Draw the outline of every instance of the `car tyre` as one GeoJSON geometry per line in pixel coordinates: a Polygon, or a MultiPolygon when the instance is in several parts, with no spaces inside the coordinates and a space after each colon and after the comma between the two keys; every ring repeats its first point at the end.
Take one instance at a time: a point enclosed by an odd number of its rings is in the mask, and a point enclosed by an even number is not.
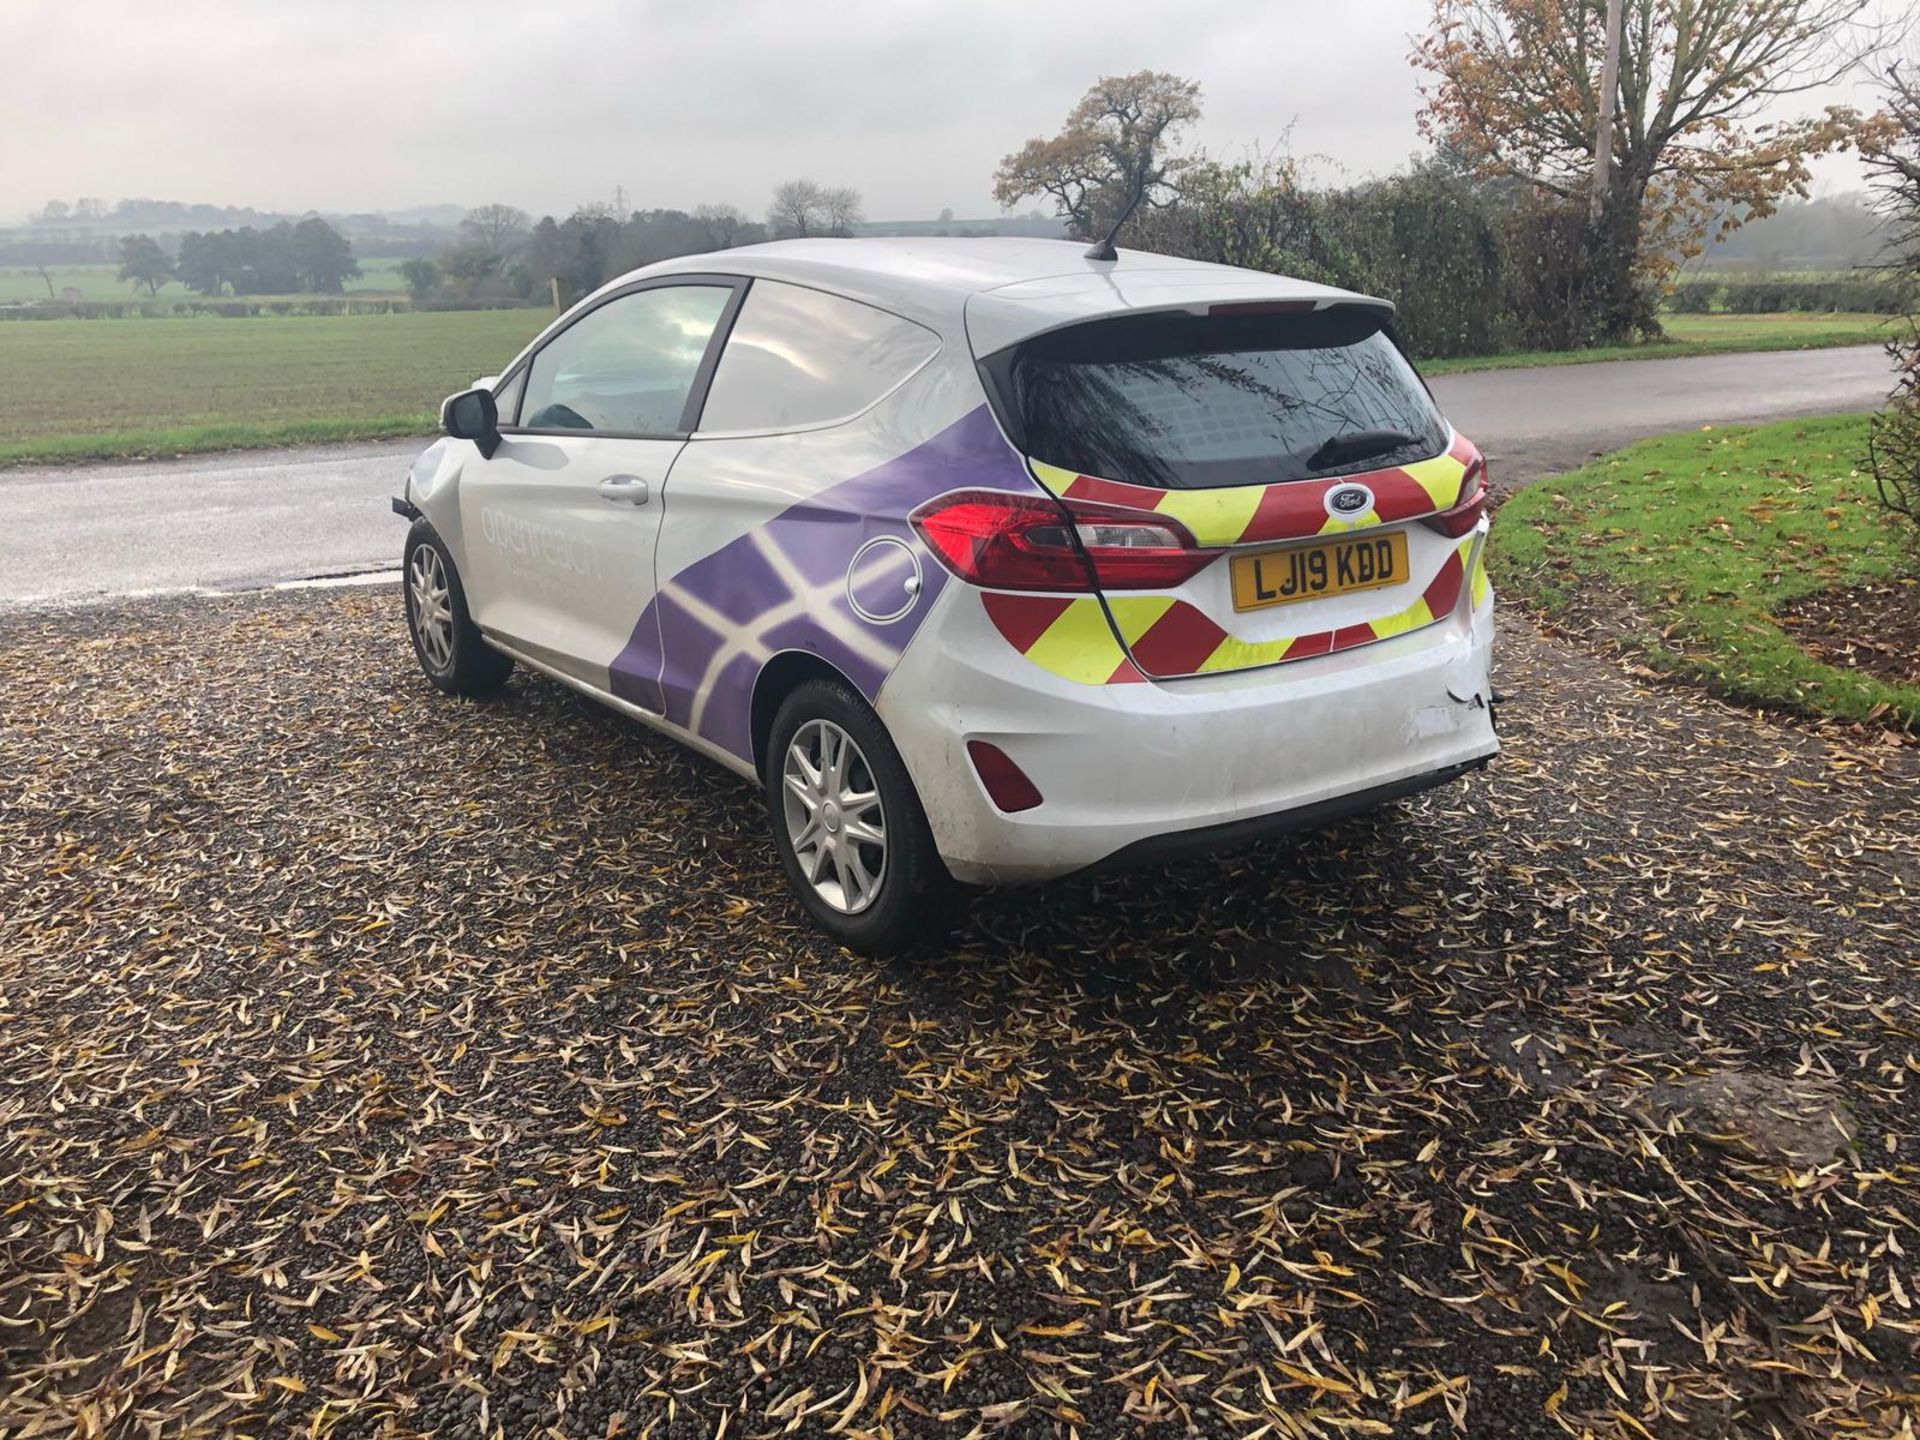
{"type": "Polygon", "coordinates": [[[446,693],[472,697],[495,693],[506,681],[514,666],[511,658],[488,645],[470,616],[459,575],[445,546],[426,519],[416,520],[409,532],[403,554],[402,580],[408,629],[419,665],[430,682],[446,693]]]}
{"type": "Polygon", "coordinates": [[[904,763],[881,721],[864,699],[842,680],[821,678],[803,681],[782,702],[771,725],[764,775],[770,829],[790,885],[813,921],[836,942],[865,955],[888,956],[945,936],[959,891],[939,858],[917,794],[904,763]]]}

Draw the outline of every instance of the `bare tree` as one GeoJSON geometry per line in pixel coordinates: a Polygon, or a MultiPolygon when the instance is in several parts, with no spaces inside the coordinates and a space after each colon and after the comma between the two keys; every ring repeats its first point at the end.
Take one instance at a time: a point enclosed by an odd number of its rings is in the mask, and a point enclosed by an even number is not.
{"type": "Polygon", "coordinates": [[[1920,69],[1914,60],[1889,65],[1882,80],[1890,124],[1882,137],[1865,148],[1863,157],[1876,183],[1878,207],[1893,232],[1890,238],[1903,271],[1920,282],[1920,74],[1911,73],[1910,67],[1920,69]]]}
{"type": "Polygon", "coordinates": [[[531,220],[523,210],[501,203],[492,203],[470,210],[459,224],[465,241],[502,260],[510,258],[524,247],[531,234],[531,220]]]}
{"type": "MultiPolygon", "coordinates": [[[[1898,382],[1886,408],[1874,417],[1870,432],[1870,460],[1879,498],[1890,515],[1904,518],[1906,535],[1916,558],[1920,558],[1920,316],[1908,315],[1905,333],[1887,346],[1897,368],[1898,382]]],[[[1898,265],[1910,287],[1920,287],[1920,80],[1895,63],[1883,78],[1892,128],[1884,139],[1866,149],[1866,160],[1876,182],[1880,210],[1885,215],[1898,265]]]]}
{"type": "Polygon", "coordinates": [[[818,234],[824,222],[824,193],[819,185],[807,178],[784,182],[776,187],[767,211],[767,225],[776,238],[818,234]]]}
{"type": "Polygon", "coordinates": [[[854,232],[853,227],[864,219],[862,197],[858,191],[850,187],[831,187],[820,191],[823,228],[826,234],[837,236],[851,236],[854,232]]]}
{"type": "Polygon", "coordinates": [[[744,212],[731,204],[720,203],[699,205],[691,215],[695,222],[704,227],[715,248],[730,248],[735,244],[743,228],[749,223],[744,212]]]}
{"type": "Polygon", "coordinates": [[[62,259],[62,241],[60,236],[56,235],[48,238],[35,238],[19,248],[20,258],[34,271],[46,286],[49,300],[59,299],[52,273],[52,267],[62,259]]]}

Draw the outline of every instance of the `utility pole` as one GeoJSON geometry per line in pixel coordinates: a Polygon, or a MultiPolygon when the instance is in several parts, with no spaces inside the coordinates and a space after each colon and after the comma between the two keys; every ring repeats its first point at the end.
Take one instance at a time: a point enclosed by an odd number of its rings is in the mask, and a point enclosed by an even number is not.
{"type": "Polygon", "coordinates": [[[1607,0],[1605,48],[1601,83],[1597,106],[1598,115],[1589,219],[1597,224],[1601,218],[1610,181],[1612,138],[1623,28],[1623,0],[1607,0]]]}

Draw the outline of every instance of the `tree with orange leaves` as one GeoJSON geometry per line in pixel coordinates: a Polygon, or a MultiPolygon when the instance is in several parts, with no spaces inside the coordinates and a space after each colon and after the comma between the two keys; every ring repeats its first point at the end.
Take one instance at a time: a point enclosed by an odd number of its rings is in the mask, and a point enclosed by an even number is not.
{"type": "MultiPolygon", "coordinates": [[[[1879,44],[1879,31],[1863,17],[1869,0],[1625,0],[1615,120],[1602,214],[1588,245],[1588,272],[1580,286],[1594,342],[1623,340],[1633,329],[1654,330],[1649,287],[1682,259],[1699,253],[1709,235],[1770,214],[1782,197],[1807,194],[1811,158],[1873,141],[1887,120],[1834,104],[1811,116],[1775,118],[1789,98],[1839,79],[1879,44]]],[[[1434,24],[1411,58],[1434,78],[1424,89],[1423,131],[1489,175],[1517,177],[1546,195],[1581,204],[1592,183],[1605,34],[1605,0],[1434,0],[1434,24]]]]}
{"type": "Polygon", "coordinates": [[[1091,238],[1106,229],[1136,192],[1151,207],[1176,190],[1180,177],[1198,163],[1170,152],[1181,131],[1200,117],[1199,84],[1168,73],[1144,71],[1129,75],[1100,77],[1079,101],[1057,136],[1030,139],[1021,149],[1003,158],[995,176],[995,198],[1007,209],[1028,196],[1047,195],[1077,234],[1091,238]]]}

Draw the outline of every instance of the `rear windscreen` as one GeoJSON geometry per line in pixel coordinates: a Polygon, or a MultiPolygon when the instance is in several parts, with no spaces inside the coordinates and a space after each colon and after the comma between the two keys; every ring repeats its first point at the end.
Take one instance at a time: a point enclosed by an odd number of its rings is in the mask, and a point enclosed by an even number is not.
{"type": "Polygon", "coordinates": [[[1353,308],[1310,313],[1128,316],[1082,324],[1036,338],[987,363],[1016,439],[1034,460],[1100,478],[1171,489],[1209,488],[1321,477],[1404,464],[1438,454],[1447,442],[1445,426],[1408,362],[1380,328],[1380,312],[1353,308]]]}

